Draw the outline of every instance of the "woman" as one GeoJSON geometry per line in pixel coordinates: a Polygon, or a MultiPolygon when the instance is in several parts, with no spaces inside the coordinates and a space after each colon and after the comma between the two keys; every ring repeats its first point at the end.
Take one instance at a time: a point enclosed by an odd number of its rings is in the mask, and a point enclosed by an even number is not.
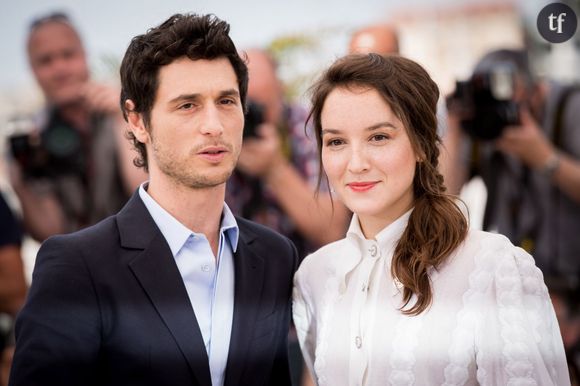
{"type": "Polygon", "coordinates": [[[304,356],[319,385],[569,385],[562,340],[541,272],[536,268],[532,257],[502,236],[468,229],[467,221],[453,199],[446,195],[442,177],[437,170],[440,140],[437,135],[436,105],[439,95],[437,86],[418,64],[401,56],[350,55],[335,62],[314,86],[311,111],[323,168],[334,192],[354,214],[346,238],[324,247],[305,259],[295,277],[294,318],[304,356]]]}

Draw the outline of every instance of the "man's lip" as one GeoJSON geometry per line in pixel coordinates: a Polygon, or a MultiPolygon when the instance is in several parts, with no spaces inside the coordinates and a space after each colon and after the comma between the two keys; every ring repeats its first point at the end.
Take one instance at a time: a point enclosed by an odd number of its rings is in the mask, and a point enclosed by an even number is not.
{"type": "Polygon", "coordinates": [[[212,147],[208,147],[204,148],[197,153],[200,154],[215,154],[229,151],[227,149],[227,148],[219,146],[210,146],[212,147]]]}

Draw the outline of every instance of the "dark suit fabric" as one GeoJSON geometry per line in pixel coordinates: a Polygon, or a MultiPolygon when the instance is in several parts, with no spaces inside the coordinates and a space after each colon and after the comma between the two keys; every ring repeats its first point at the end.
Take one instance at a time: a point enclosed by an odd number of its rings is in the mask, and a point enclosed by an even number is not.
{"type": "MultiPolygon", "coordinates": [[[[38,254],[29,296],[16,322],[16,349],[10,381],[10,386],[67,385],[190,385],[211,386],[208,360],[202,337],[182,279],[168,245],[137,193],[118,214],[82,231],[49,239],[42,246],[38,254]]],[[[287,355],[287,336],[290,317],[290,300],[293,276],[298,264],[296,250],[289,240],[266,228],[237,217],[240,235],[237,251],[234,255],[235,283],[234,313],[225,385],[290,385],[287,355]]]]}

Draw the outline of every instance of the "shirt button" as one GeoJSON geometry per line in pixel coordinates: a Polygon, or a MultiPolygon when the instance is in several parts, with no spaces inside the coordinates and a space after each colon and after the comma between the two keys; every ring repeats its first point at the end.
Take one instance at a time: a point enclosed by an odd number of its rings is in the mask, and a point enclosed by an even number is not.
{"type": "Polygon", "coordinates": [[[370,253],[372,257],[376,257],[378,252],[377,246],[376,245],[372,245],[370,249],[369,250],[370,253]]]}
{"type": "Polygon", "coordinates": [[[203,272],[209,272],[210,268],[209,265],[205,264],[206,265],[202,265],[201,268],[203,272]]]}
{"type": "Polygon", "coordinates": [[[362,347],[362,340],[360,336],[357,336],[355,339],[355,344],[358,350],[359,349],[362,347]]]}
{"type": "Polygon", "coordinates": [[[362,288],[362,292],[365,292],[367,289],[367,285],[364,283],[363,282],[362,288]]]}

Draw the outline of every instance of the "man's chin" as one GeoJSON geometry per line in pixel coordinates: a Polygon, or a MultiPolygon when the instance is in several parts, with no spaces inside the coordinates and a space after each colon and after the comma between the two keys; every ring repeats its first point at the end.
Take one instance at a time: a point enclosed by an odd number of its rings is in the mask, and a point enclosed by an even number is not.
{"type": "Polygon", "coordinates": [[[212,189],[217,188],[221,186],[225,186],[226,183],[230,176],[231,176],[232,172],[229,172],[218,175],[203,176],[199,176],[189,182],[189,187],[196,189],[212,189]]]}
{"type": "Polygon", "coordinates": [[[66,94],[68,95],[62,95],[56,96],[52,98],[48,98],[51,104],[56,108],[61,109],[79,106],[83,104],[82,98],[77,93],[73,95],[66,94]]]}

